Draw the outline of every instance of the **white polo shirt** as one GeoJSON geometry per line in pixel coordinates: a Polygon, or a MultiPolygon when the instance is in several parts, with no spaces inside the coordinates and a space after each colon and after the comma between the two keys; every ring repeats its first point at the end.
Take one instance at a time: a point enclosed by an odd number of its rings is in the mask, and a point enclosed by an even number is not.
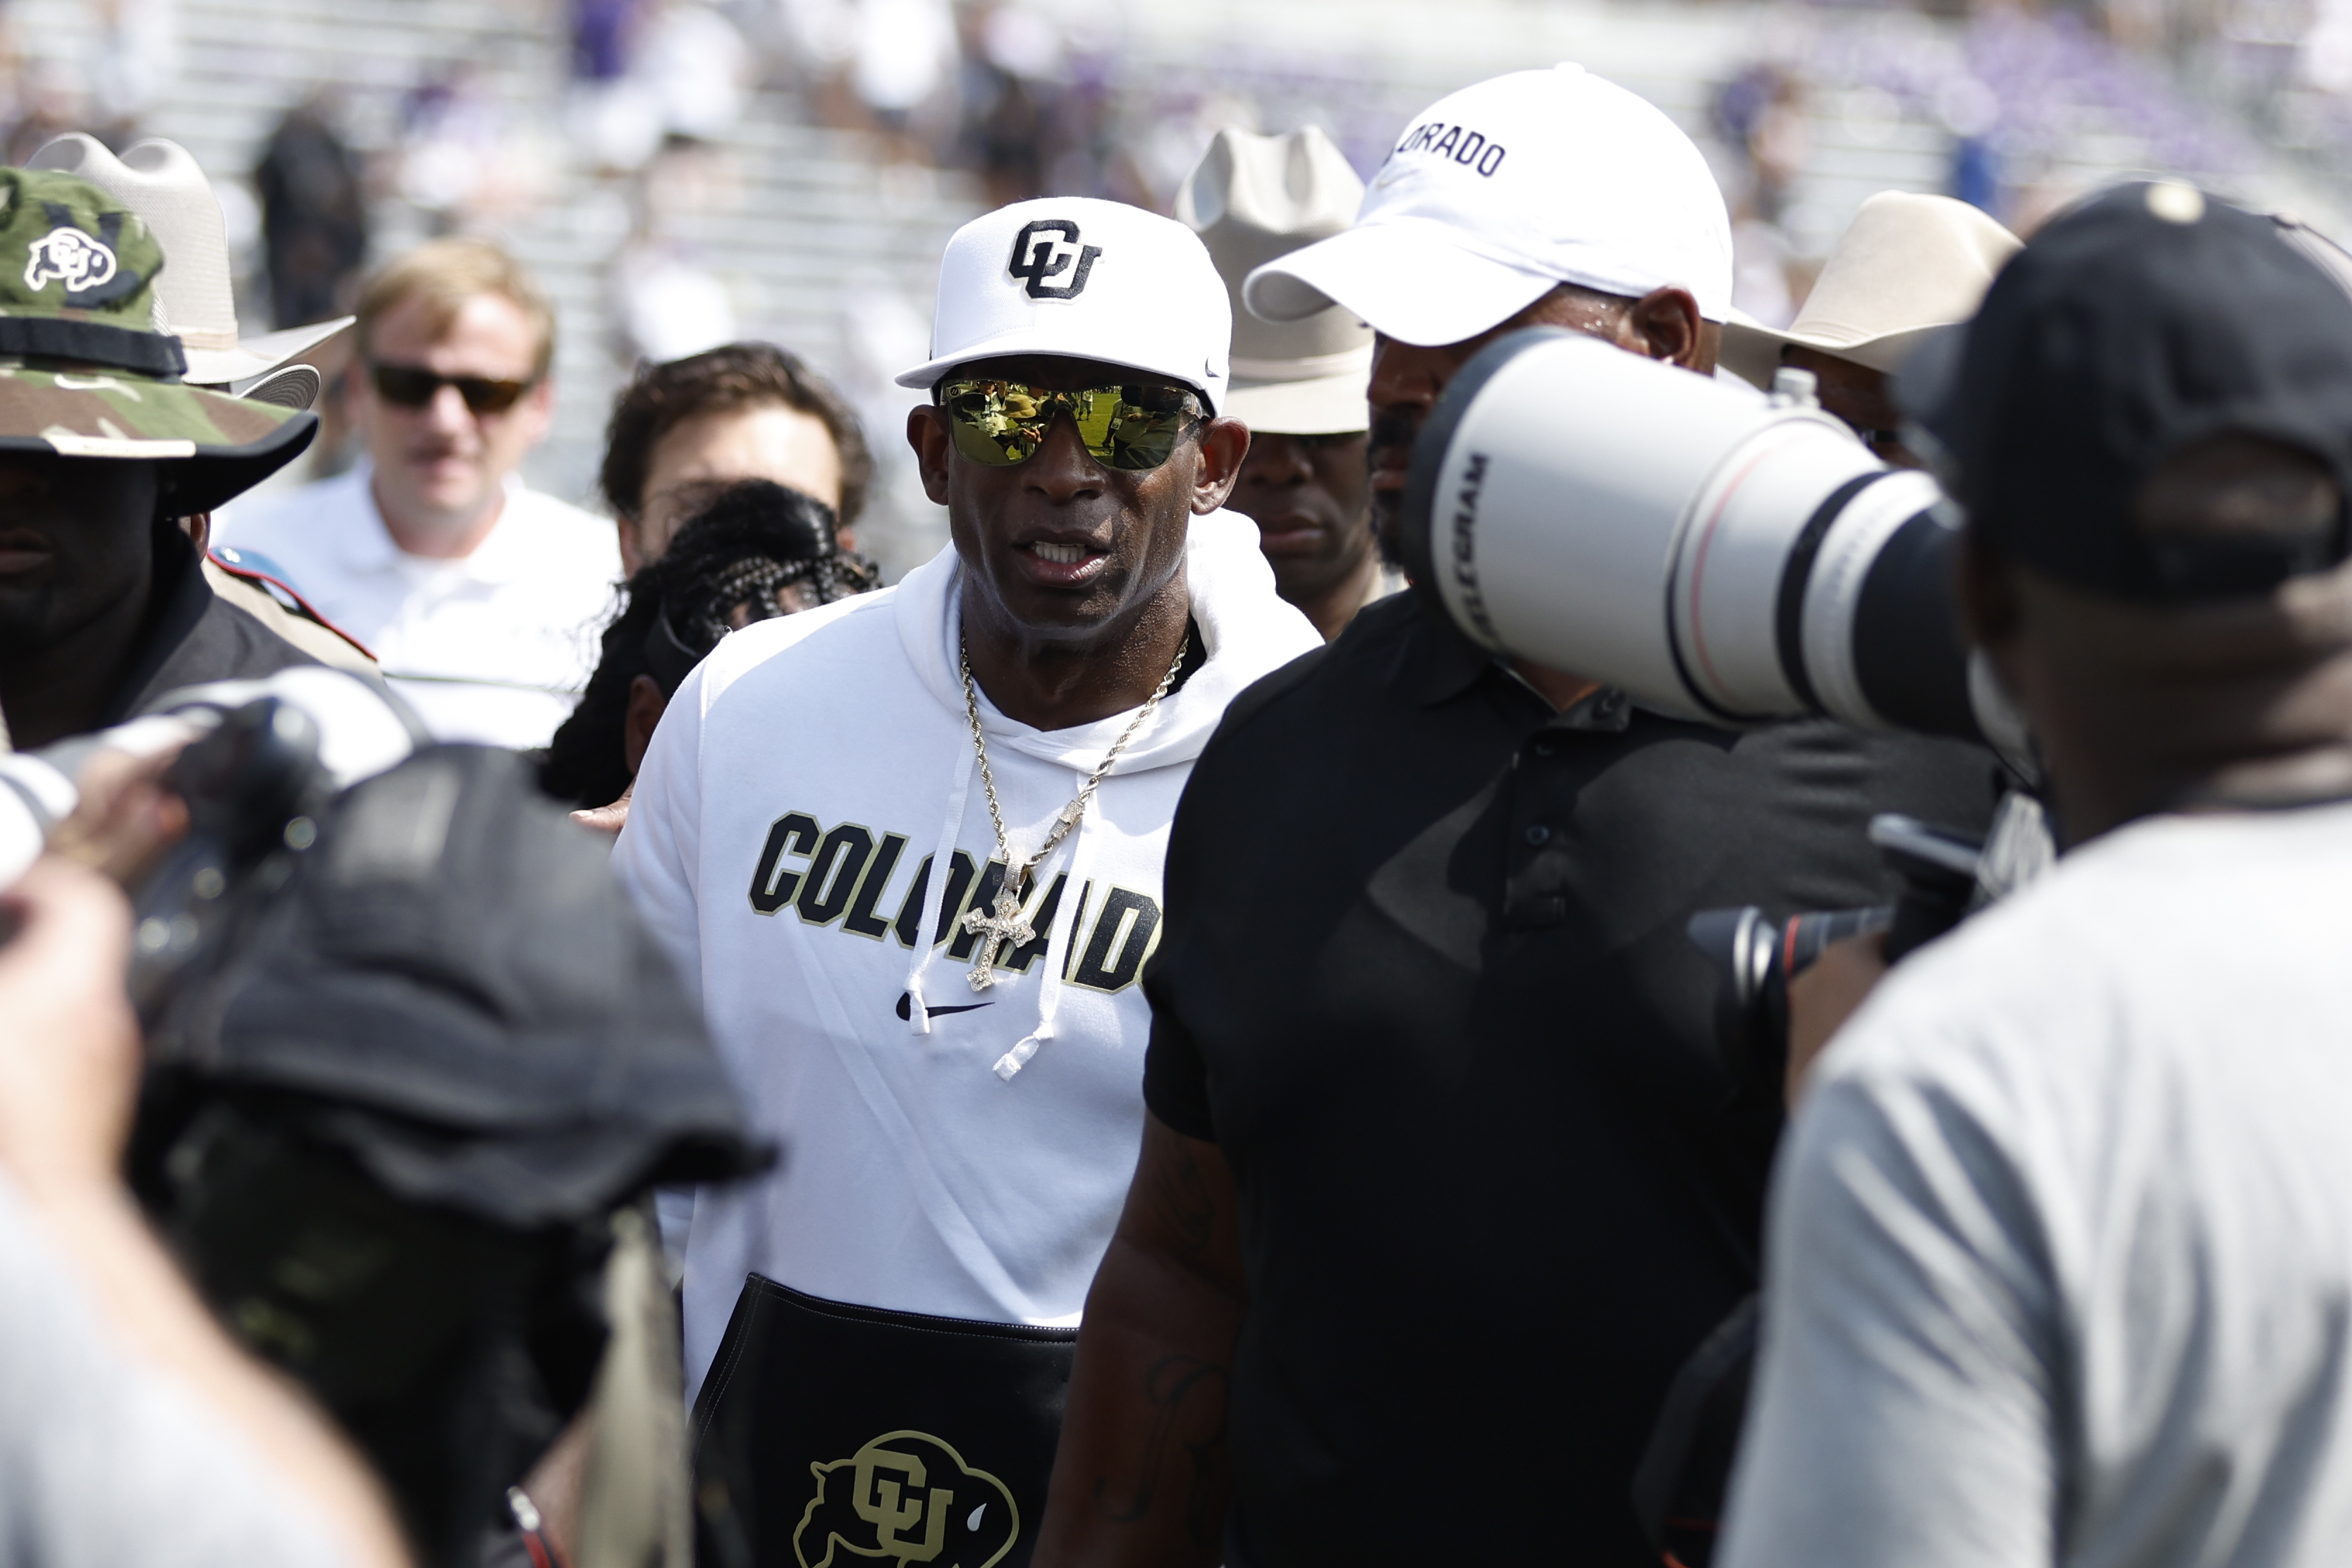
{"type": "Polygon", "coordinates": [[[622,569],[613,524],[509,479],[502,515],[471,555],[452,561],[414,556],[399,549],[383,521],[370,489],[371,467],[363,462],[341,476],[223,513],[215,525],[218,542],[266,556],[316,608],[375,654],[386,677],[439,739],[525,748],[544,745],[572,709],[598,661],[598,636],[610,615],[622,569]]]}

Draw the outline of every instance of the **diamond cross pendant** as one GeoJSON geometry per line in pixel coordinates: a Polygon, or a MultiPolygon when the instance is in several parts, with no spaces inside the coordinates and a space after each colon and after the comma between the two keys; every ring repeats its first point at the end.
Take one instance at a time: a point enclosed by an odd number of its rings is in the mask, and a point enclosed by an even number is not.
{"type": "Polygon", "coordinates": [[[982,933],[973,967],[966,976],[974,992],[986,992],[997,983],[993,971],[997,965],[1001,950],[1009,944],[1013,950],[1034,939],[1035,933],[1022,914],[1022,901],[1016,890],[1007,886],[995,898],[993,917],[977,909],[966,911],[961,923],[966,931],[982,933]]]}

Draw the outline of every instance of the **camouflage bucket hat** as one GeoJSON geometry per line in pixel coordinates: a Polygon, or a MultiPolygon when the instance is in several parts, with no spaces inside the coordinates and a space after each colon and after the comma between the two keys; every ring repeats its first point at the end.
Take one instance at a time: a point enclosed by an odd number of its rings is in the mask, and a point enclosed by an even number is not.
{"type": "Polygon", "coordinates": [[[158,461],[171,487],[170,510],[182,514],[209,510],[259,482],[306,448],[318,427],[314,416],[181,384],[185,358],[157,305],[153,280],[167,260],[147,225],[113,198],[81,179],[57,173],[0,167],[0,450],[158,461]]]}

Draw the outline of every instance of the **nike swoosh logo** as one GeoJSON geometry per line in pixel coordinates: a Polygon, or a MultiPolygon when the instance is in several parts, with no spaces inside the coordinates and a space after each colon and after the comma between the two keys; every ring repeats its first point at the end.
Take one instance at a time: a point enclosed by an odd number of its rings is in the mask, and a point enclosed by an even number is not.
{"type": "MultiPolygon", "coordinates": [[[[952,1005],[932,1005],[927,1007],[927,1014],[931,1016],[939,1016],[982,1008],[993,1005],[993,1003],[952,1005]]],[[[896,1006],[897,1016],[902,1020],[911,1020],[911,994],[903,992],[896,1006]]]]}

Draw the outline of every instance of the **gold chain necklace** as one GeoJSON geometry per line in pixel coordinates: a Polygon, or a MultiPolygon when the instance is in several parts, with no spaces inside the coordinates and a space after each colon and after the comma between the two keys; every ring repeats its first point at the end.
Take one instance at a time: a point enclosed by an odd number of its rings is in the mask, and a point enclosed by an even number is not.
{"type": "Polygon", "coordinates": [[[1168,671],[1073,799],[1058,813],[1044,843],[1033,856],[1018,859],[1012,852],[984,742],[966,641],[960,638],[960,661],[969,724],[998,847],[1005,868],[992,915],[980,909],[968,910],[961,921],[963,931],[982,934],[975,963],[966,977],[974,991],[984,992],[992,987],[1000,951],[1009,946],[1014,950],[1034,939],[1035,933],[1023,915],[1028,877],[1076,826],[1102,780],[1174,683],[1190,647],[1189,628],[1168,671]]]}

